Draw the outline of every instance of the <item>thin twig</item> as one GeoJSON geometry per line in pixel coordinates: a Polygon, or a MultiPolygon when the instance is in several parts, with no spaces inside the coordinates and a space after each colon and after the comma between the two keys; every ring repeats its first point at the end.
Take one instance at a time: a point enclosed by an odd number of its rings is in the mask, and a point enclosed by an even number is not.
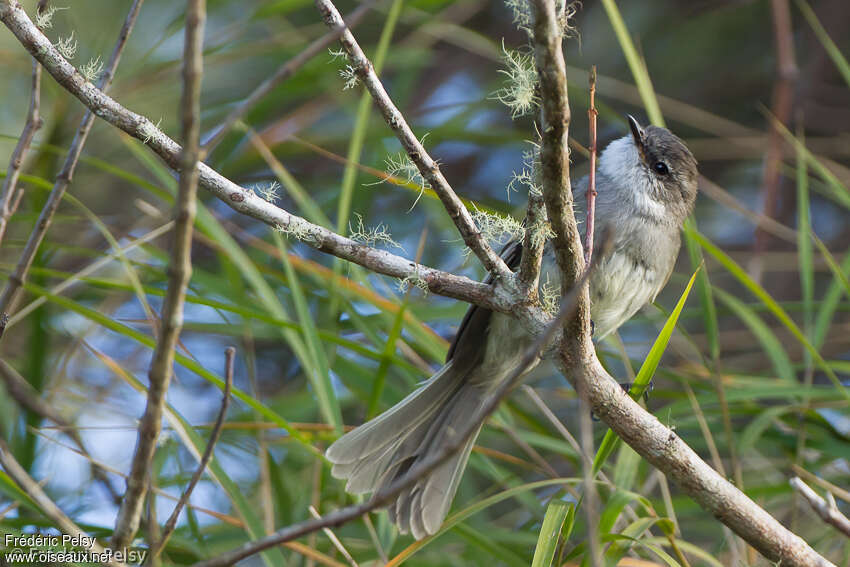
{"type": "Polygon", "coordinates": [[[831,493],[827,491],[827,499],[823,498],[798,477],[792,477],[789,482],[794,489],[805,499],[816,513],[826,522],[842,532],[845,536],[850,537],[850,520],[839,510],[831,493]]]}
{"type": "Polygon", "coordinates": [[[168,269],[169,281],[161,312],[161,327],[149,372],[149,383],[146,407],[138,428],[138,438],[127,483],[127,489],[116,522],[113,537],[113,547],[120,549],[133,539],[138,529],[152,463],[161,428],[165,399],[172,373],[176,346],[183,323],[183,312],[186,290],[192,274],[191,251],[198,179],[200,116],[200,97],[203,59],[203,35],[206,16],[206,0],[191,0],[187,3],[184,45],[183,90],[180,105],[184,146],[180,158],[180,174],[174,215],[175,219],[174,240],[168,269]]]}
{"type": "MultiPolygon", "coordinates": [[[[333,531],[326,527],[322,529],[322,530],[337,550],[339,551],[352,567],[359,567],[357,563],[342,543],[333,532],[333,531]]],[[[309,508],[309,512],[314,519],[320,519],[321,517],[316,508],[312,504],[309,508]]]]}
{"type": "Polygon", "coordinates": [[[586,199],[586,219],[584,251],[585,263],[589,263],[592,257],[594,238],[595,214],[595,203],[597,194],[596,183],[597,139],[597,119],[598,113],[595,107],[595,101],[597,70],[593,64],[589,76],[589,92],[590,102],[588,111],[589,127],[589,153],[590,167],[586,199]]]}
{"type": "MultiPolygon", "coordinates": [[[[41,487],[26,471],[14,457],[4,438],[0,437],[0,463],[5,471],[26,494],[36,503],[42,512],[54,525],[61,533],[77,538],[81,541],[86,541],[91,538],[72,521],[44,492],[41,487]]],[[[88,551],[100,554],[104,553],[104,549],[98,542],[93,542],[88,551]]],[[[112,566],[123,566],[122,563],[110,560],[103,563],[112,566]]]]}
{"type": "MultiPolygon", "coordinates": [[[[378,109],[423,177],[440,198],[466,244],[481,261],[488,272],[500,277],[509,277],[511,272],[500,257],[489,245],[476,226],[470,214],[440,171],[437,162],[432,159],[412,130],[404,117],[392,101],[374,70],[371,62],[365,55],[351,32],[347,28],[340,38],[340,43],[348,55],[350,64],[371,95],[378,109]]],[[[344,25],[341,15],[331,0],[314,0],[327,26],[333,29],[344,25]]]]}
{"type": "Polygon", "coordinates": [[[236,351],[235,347],[228,347],[225,351],[225,383],[221,406],[202,457],[188,484],[164,526],[158,544],[151,550],[152,558],[158,556],[166,545],[175,528],[180,514],[187,503],[193,491],[212,458],[214,448],[220,436],[229,405],[234,373],[234,362],[236,351]]]}
{"type": "MultiPolygon", "coordinates": [[[[414,263],[403,257],[356,242],[290,213],[272,204],[201,163],[200,168],[200,185],[234,210],[272,226],[318,250],[358,264],[378,273],[402,279],[411,278],[424,282],[432,293],[465,301],[500,312],[508,312],[512,307],[505,294],[495,293],[494,286],[414,263]]],[[[182,147],[166,135],[147,118],[127,109],[83,79],[33,23],[22,8],[8,0],[0,0],[0,19],[30,53],[35,57],[63,88],[76,97],[99,117],[142,142],[158,155],[173,169],[178,170],[182,147]]]]}
{"type": "MultiPolygon", "coordinates": [[[[8,281],[0,296],[0,313],[10,311],[18,292],[28,276],[29,269],[44,238],[66,190],[72,181],[75,169],[94,120],[94,113],[88,110],[81,121],[62,168],[56,178],[54,185],[25,246],[15,270],[9,277],[8,281]]],[[[119,37],[97,87],[88,83],[91,88],[105,93],[109,88],[128,37],[134,25],[143,0],[134,0],[120,32],[119,37]]],[[[58,52],[54,55],[68,66],[80,81],[87,82],[58,52]]],[[[12,7],[7,1],[0,8],[2,12],[16,9],[25,15],[20,5],[12,7]]],[[[31,21],[29,23],[37,34],[44,37],[31,21]]],[[[43,60],[33,54],[42,64],[43,60]]]]}
{"type": "Polygon", "coordinates": [[[294,57],[281,66],[275,73],[260,84],[230,112],[222,122],[207,138],[203,143],[203,151],[207,156],[238,121],[259,102],[275,88],[294,74],[309,61],[327,48],[340,37],[345,30],[355,28],[372,7],[373,1],[369,1],[362,4],[348,16],[343,25],[335,26],[322,36],[314,41],[294,57]]]}
{"type": "MultiPolygon", "coordinates": [[[[374,494],[366,502],[334,511],[318,519],[309,520],[284,528],[269,536],[245,544],[241,547],[208,560],[196,563],[192,567],[222,567],[231,565],[245,558],[294,539],[327,527],[338,526],[381,507],[394,499],[399,493],[442,464],[464,445],[466,441],[498,407],[504,397],[517,386],[528,368],[532,367],[560,331],[564,323],[574,312],[582,285],[578,285],[562,300],[559,312],[525,353],[522,360],[513,372],[502,382],[489,399],[470,416],[465,427],[459,429],[454,437],[435,455],[413,466],[402,476],[374,494]]],[[[585,284],[588,274],[579,279],[579,284],[585,284]]]]}
{"type": "Polygon", "coordinates": [[[35,134],[43,123],[39,113],[40,109],[40,99],[41,65],[33,58],[31,97],[26,122],[15,148],[12,153],[0,194],[0,243],[4,237],[10,217],[13,215],[23,193],[21,188],[19,191],[17,185],[23,163],[26,157],[35,134]]]}

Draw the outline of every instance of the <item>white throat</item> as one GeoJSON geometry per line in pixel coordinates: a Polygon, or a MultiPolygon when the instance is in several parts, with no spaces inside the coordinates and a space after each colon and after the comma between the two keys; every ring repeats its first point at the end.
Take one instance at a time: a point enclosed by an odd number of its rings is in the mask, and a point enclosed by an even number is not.
{"type": "Polygon", "coordinates": [[[610,143],[602,153],[599,160],[599,171],[608,178],[619,193],[618,198],[631,200],[640,211],[645,214],[662,218],[665,214],[665,206],[652,196],[663,189],[653,175],[644,165],[631,135],[627,135],[610,143]]]}

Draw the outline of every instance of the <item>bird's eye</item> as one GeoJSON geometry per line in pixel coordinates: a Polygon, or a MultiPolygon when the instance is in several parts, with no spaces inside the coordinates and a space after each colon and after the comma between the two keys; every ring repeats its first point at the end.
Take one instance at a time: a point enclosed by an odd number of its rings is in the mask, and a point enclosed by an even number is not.
{"type": "Polygon", "coordinates": [[[669,172],[668,166],[663,162],[659,161],[654,163],[653,168],[656,173],[660,175],[667,175],[669,172]]]}

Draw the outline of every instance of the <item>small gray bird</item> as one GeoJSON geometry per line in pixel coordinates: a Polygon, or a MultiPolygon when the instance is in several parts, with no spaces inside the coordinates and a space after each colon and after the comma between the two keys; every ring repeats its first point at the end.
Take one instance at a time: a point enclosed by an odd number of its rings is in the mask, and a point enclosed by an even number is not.
{"type": "MultiPolygon", "coordinates": [[[[685,144],[667,129],[651,126],[644,129],[629,115],[631,134],[610,143],[600,156],[597,177],[595,240],[600,243],[602,230],[609,225],[613,226],[613,248],[598,264],[590,281],[591,315],[596,339],[609,335],[657,295],[671,275],[680,247],[680,230],[686,217],[692,212],[697,192],[697,163],[685,144]]],[[[442,368],[406,398],[382,414],[340,438],[326,450],[334,478],[347,479],[346,491],[356,494],[376,491],[393,482],[418,462],[425,460],[443,448],[516,368],[534,339],[511,317],[471,305],[460,326],[442,368]]],[[[456,454],[402,492],[388,508],[389,516],[402,533],[411,533],[417,540],[435,533],[446,517],[477,435],[477,431],[456,454]]],[[[573,195],[577,220],[584,227],[587,181],[586,177],[575,186],[573,195]]],[[[510,269],[518,269],[521,255],[521,242],[510,242],[501,253],[510,269]]],[[[558,281],[558,271],[550,245],[544,253],[543,273],[558,281]]]]}

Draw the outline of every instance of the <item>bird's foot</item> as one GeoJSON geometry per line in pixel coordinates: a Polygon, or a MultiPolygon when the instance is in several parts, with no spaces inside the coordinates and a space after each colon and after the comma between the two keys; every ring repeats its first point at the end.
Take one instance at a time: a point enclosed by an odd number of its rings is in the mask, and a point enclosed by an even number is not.
{"type": "MultiPolygon", "coordinates": [[[[648,403],[649,397],[650,392],[652,392],[654,388],[654,381],[650,380],[649,384],[644,391],[643,394],[644,401],[648,403]]],[[[634,384],[633,382],[627,382],[618,384],[623,388],[626,393],[629,393],[631,389],[634,384]]]]}

